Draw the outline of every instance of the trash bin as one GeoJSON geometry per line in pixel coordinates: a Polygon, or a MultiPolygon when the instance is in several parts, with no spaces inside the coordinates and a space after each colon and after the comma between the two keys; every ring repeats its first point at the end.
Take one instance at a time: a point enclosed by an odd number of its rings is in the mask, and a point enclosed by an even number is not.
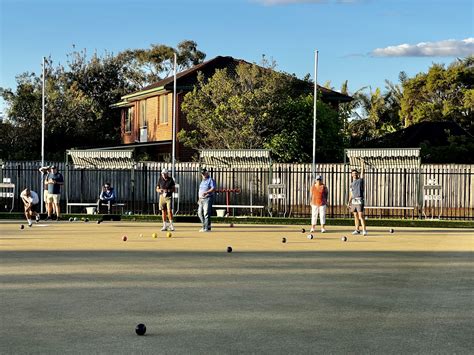
{"type": "Polygon", "coordinates": [[[224,209],[216,209],[217,216],[220,217],[224,217],[226,212],[226,210],[224,209]]]}
{"type": "Polygon", "coordinates": [[[96,210],[96,207],[86,207],[86,211],[88,215],[92,215],[95,214],[96,210]]]}

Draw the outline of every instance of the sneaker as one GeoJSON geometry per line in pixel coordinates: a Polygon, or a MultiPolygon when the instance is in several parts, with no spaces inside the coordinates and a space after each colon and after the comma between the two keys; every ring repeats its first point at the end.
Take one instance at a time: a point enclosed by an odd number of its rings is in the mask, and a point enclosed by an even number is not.
{"type": "Polygon", "coordinates": [[[162,231],[167,231],[167,227],[165,226],[163,226],[161,230],[162,231]]]}
{"type": "Polygon", "coordinates": [[[310,233],[312,233],[316,231],[312,228],[311,227],[310,233]]]}
{"type": "Polygon", "coordinates": [[[32,227],[32,221],[30,221],[32,220],[28,221],[28,226],[31,227],[32,227]]]}
{"type": "Polygon", "coordinates": [[[175,229],[173,225],[174,224],[170,224],[169,229],[171,231],[175,231],[175,229]]]}
{"type": "Polygon", "coordinates": [[[360,233],[360,231],[358,230],[356,230],[352,232],[352,235],[359,235],[360,233]]]}
{"type": "Polygon", "coordinates": [[[37,224],[38,223],[40,222],[40,216],[38,215],[37,214],[35,219],[37,224]]]}
{"type": "Polygon", "coordinates": [[[46,219],[46,221],[52,220],[51,216],[47,216],[46,219]]]}
{"type": "Polygon", "coordinates": [[[368,234],[368,233],[365,229],[363,232],[363,236],[367,236],[368,234]]]}
{"type": "Polygon", "coordinates": [[[321,229],[321,233],[326,233],[326,230],[325,229],[321,229]]]}
{"type": "Polygon", "coordinates": [[[211,230],[205,229],[200,229],[199,232],[205,232],[203,233],[210,232],[211,232],[211,230]]]}

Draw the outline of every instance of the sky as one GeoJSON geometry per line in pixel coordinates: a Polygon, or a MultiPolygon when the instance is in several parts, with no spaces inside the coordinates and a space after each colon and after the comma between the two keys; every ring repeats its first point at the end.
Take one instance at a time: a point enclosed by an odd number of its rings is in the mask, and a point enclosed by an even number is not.
{"type": "MultiPolygon", "coordinates": [[[[349,91],[354,92],[363,87],[384,89],[386,79],[398,84],[399,73],[404,70],[410,78],[421,72],[426,72],[433,63],[451,64],[455,59],[474,54],[474,0],[0,0],[0,87],[15,89],[16,83],[15,76],[25,72],[33,72],[40,75],[42,56],[51,57],[53,64],[65,64],[69,52],[85,49],[89,53],[117,53],[126,49],[149,48],[151,44],[164,44],[174,47],[183,40],[194,40],[209,60],[218,55],[226,55],[252,62],[259,63],[263,55],[276,61],[278,70],[294,74],[301,78],[308,73],[314,78],[314,52],[318,51],[317,81],[321,86],[328,82],[337,90],[348,79],[349,91]]],[[[0,111],[4,110],[6,104],[0,100],[0,111]]]]}

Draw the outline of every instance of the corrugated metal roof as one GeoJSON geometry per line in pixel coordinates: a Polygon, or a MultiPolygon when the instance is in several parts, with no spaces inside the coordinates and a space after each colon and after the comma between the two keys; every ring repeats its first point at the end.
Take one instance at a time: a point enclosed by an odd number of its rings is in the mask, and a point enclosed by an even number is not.
{"type": "Polygon", "coordinates": [[[130,169],[134,167],[136,163],[132,158],[132,154],[133,150],[118,150],[114,151],[106,150],[68,150],[67,153],[72,159],[75,168],[84,169],[130,169]]]}
{"type": "Polygon", "coordinates": [[[345,152],[349,160],[350,167],[360,167],[364,163],[367,167],[381,168],[404,167],[418,167],[421,165],[420,148],[369,148],[365,149],[346,149],[345,152]]]}
{"type": "Polygon", "coordinates": [[[226,149],[217,149],[213,150],[200,150],[200,160],[203,165],[210,166],[223,166],[227,167],[238,166],[254,166],[271,165],[271,158],[269,150],[257,149],[236,149],[232,150],[226,149]]]}

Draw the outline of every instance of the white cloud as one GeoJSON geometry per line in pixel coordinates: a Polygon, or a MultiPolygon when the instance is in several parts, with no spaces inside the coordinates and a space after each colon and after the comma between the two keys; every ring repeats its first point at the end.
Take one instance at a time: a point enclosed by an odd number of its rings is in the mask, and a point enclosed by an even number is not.
{"type": "Polygon", "coordinates": [[[435,42],[422,42],[414,45],[404,44],[382,48],[378,48],[369,53],[373,56],[380,57],[450,57],[474,55],[474,38],[470,37],[463,40],[456,40],[452,39],[435,42]]]}

